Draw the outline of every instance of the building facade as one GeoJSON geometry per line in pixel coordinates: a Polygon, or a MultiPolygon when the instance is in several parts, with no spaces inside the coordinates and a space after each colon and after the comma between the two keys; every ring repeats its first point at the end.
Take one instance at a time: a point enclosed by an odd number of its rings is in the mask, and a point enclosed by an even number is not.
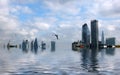
{"type": "Polygon", "coordinates": [[[89,46],[90,44],[90,32],[88,27],[86,23],[82,26],[82,41],[84,45],[89,46]]]}
{"type": "Polygon", "coordinates": [[[98,21],[96,20],[92,20],[91,23],[91,47],[94,48],[98,48],[99,46],[99,42],[98,33],[99,35],[98,28],[98,21]]]}
{"type": "MultiPolygon", "coordinates": [[[[112,38],[106,38],[106,45],[113,46],[111,45],[115,45],[115,37],[110,37],[112,38]]],[[[114,55],[115,53],[115,48],[107,48],[106,50],[106,54],[110,55],[114,55]]]]}
{"type": "Polygon", "coordinates": [[[110,37],[112,38],[106,38],[106,45],[115,45],[115,37],[110,37]]]}

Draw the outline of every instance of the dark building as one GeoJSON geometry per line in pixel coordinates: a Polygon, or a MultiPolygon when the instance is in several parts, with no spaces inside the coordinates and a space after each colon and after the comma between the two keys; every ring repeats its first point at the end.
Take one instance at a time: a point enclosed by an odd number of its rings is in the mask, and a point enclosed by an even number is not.
{"type": "Polygon", "coordinates": [[[107,38],[106,41],[106,45],[115,45],[115,37],[110,37],[112,38],[107,38]]]}
{"type": "Polygon", "coordinates": [[[51,51],[55,51],[55,41],[51,41],[51,51]]]}
{"type": "Polygon", "coordinates": [[[22,49],[24,53],[27,53],[28,51],[27,44],[28,42],[23,40],[22,45],[22,49]]]}
{"type": "Polygon", "coordinates": [[[34,46],[34,42],[32,40],[31,42],[31,50],[33,50],[34,46]]]}
{"type": "Polygon", "coordinates": [[[34,50],[37,50],[38,48],[38,43],[37,38],[35,38],[34,45],[34,50]]]}
{"type": "Polygon", "coordinates": [[[41,49],[44,50],[46,49],[46,42],[45,44],[42,40],[41,45],[41,49]]]}
{"type": "Polygon", "coordinates": [[[98,29],[98,21],[96,20],[92,20],[91,23],[91,47],[94,48],[98,48],[99,45],[98,40],[99,40],[98,35],[99,34],[98,29]]]}
{"type": "Polygon", "coordinates": [[[112,38],[107,38],[106,41],[106,45],[110,47],[111,45],[111,48],[107,48],[106,50],[106,54],[110,55],[114,55],[115,53],[115,48],[112,48],[112,45],[115,45],[115,37],[110,37],[112,38]]]}
{"type": "Polygon", "coordinates": [[[90,32],[88,27],[86,23],[82,26],[82,41],[84,45],[89,46],[90,44],[90,32]]]}

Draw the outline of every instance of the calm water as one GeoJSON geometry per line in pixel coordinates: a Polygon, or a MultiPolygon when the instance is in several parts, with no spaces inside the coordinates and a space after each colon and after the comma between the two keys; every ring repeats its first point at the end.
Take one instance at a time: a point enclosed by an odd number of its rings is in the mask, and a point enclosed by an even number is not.
{"type": "Polygon", "coordinates": [[[47,45],[47,46],[46,50],[41,50],[40,48],[36,51],[28,49],[28,50],[23,51],[22,49],[18,49],[14,48],[7,50],[9,49],[1,47],[0,52],[0,75],[120,75],[120,49],[115,49],[115,51],[108,51],[106,54],[106,50],[102,50],[98,53],[97,57],[90,58],[91,54],[88,52],[92,50],[86,50],[79,52],[72,51],[71,46],[70,44],[66,45],[56,43],[56,49],[55,51],[51,51],[50,49],[50,45],[47,45]]]}

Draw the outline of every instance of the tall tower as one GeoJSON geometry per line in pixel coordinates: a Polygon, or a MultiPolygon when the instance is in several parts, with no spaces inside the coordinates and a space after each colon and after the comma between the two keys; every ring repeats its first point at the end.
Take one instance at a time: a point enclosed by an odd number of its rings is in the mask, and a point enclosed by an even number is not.
{"type": "Polygon", "coordinates": [[[98,35],[99,31],[98,33],[98,21],[96,20],[92,20],[91,23],[91,42],[92,48],[97,48],[98,49],[99,44],[98,39],[99,41],[98,35]]]}
{"type": "Polygon", "coordinates": [[[101,43],[104,44],[105,44],[104,39],[104,32],[102,31],[101,39],[101,43]]]}
{"type": "Polygon", "coordinates": [[[86,23],[82,26],[82,42],[87,46],[91,45],[90,44],[90,32],[88,27],[86,23]]]}

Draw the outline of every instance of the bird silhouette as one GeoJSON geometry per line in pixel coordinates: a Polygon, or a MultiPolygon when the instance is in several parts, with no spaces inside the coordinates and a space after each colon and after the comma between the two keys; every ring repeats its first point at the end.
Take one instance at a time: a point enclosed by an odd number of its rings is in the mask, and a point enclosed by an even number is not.
{"type": "Polygon", "coordinates": [[[58,39],[59,39],[57,34],[55,34],[55,35],[58,41],[58,39]]]}

